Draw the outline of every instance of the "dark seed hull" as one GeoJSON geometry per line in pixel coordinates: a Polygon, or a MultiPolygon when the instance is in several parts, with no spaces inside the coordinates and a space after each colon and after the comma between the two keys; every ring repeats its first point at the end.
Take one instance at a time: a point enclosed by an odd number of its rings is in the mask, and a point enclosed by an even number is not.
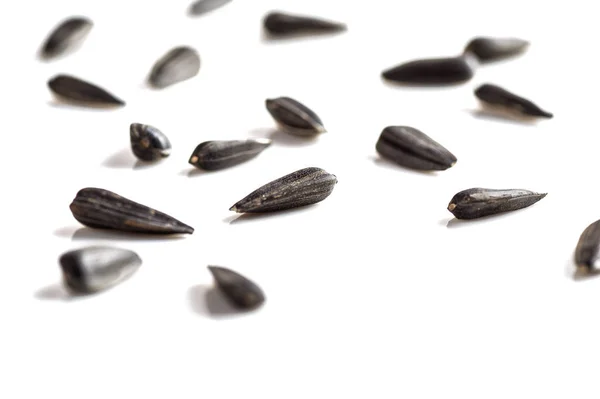
{"type": "Polygon", "coordinates": [[[313,136],[326,131],[321,120],[317,114],[303,104],[289,97],[280,97],[273,99],[267,99],[265,103],[267,109],[273,118],[284,131],[299,136],[313,136]]]}
{"type": "Polygon", "coordinates": [[[496,189],[472,188],[458,193],[453,197],[448,206],[448,210],[458,219],[473,219],[517,210],[528,207],[539,201],[547,195],[546,193],[536,193],[531,191],[519,189],[496,189]]]}
{"type": "Polygon", "coordinates": [[[272,35],[277,36],[281,36],[308,33],[315,33],[313,34],[341,32],[347,29],[345,24],[313,17],[293,15],[279,12],[271,12],[264,18],[263,23],[265,30],[272,35]]]}
{"type": "Polygon", "coordinates": [[[598,271],[598,263],[600,259],[600,219],[587,227],[580,236],[575,252],[575,262],[578,267],[583,269],[588,272],[594,272],[598,271]]]}
{"type": "Polygon", "coordinates": [[[239,310],[253,310],[262,305],[265,301],[265,295],[258,285],[245,277],[227,268],[215,266],[207,266],[215,280],[217,286],[231,304],[239,310]]]}
{"type": "Polygon", "coordinates": [[[169,156],[171,152],[171,144],[167,137],[159,130],[153,126],[136,123],[130,124],[130,142],[132,151],[137,158],[143,161],[148,162],[156,161],[169,156]]]}
{"type": "Polygon", "coordinates": [[[406,84],[433,85],[456,84],[465,82],[471,79],[474,75],[474,71],[464,57],[454,57],[452,58],[438,58],[415,60],[397,66],[387,70],[381,74],[384,79],[406,84]]]}
{"type": "Polygon", "coordinates": [[[490,84],[483,84],[474,91],[475,96],[484,103],[493,107],[501,108],[524,116],[537,117],[552,118],[554,115],[543,110],[531,101],[512,93],[501,87],[490,84]]]}
{"type": "Polygon", "coordinates": [[[529,46],[529,42],[521,39],[513,38],[504,38],[478,37],[470,41],[465,48],[464,52],[472,54],[477,58],[479,62],[485,63],[489,62],[502,60],[516,56],[524,52],[529,46]]]}
{"type": "Polygon", "coordinates": [[[231,2],[231,0],[197,0],[190,6],[189,11],[190,15],[196,16],[205,14],[213,11],[217,9],[222,7],[231,2]]]}
{"type": "Polygon", "coordinates": [[[253,159],[271,144],[270,140],[262,139],[252,140],[207,141],[198,145],[192,154],[189,160],[190,164],[201,169],[212,171],[223,169],[237,165],[253,159]]]}
{"type": "Polygon", "coordinates": [[[57,95],[63,99],[84,104],[88,103],[95,105],[125,105],[125,102],[103,89],[97,86],[72,76],[66,75],[57,75],[48,82],[49,88],[57,95]]]}
{"type": "Polygon", "coordinates": [[[200,67],[200,59],[196,50],[190,47],[185,46],[181,46],[173,49],[167,53],[156,62],[151,71],[149,78],[149,82],[153,87],[161,89],[184,81],[190,79],[198,74],[200,67]]]}
{"type": "Polygon", "coordinates": [[[46,40],[42,48],[41,53],[42,57],[48,59],[62,55],[72,48],[78,43],[82,42],[86,38],[93,26],[92,21],[87,18],[81,17],[73,17],[64,21],[56,27],[46,40]]]}

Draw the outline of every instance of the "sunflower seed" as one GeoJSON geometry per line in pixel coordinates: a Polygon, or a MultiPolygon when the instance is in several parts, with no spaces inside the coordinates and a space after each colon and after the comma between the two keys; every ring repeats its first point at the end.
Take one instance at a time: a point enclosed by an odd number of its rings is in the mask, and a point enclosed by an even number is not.
{"type": "Polygon", "coordinates": [[[495,61],[515,56],[521,54],[528,48],[530,43],[528,41],[516,38],[476,37],[469,42],[465,48],[464,52],[473,54],[477,58],[479,62],[483,63],[495,61]]]}
{"type": "Polygon", "coordinates": [[[92,187],[80,190],[71,204],[70,209],[76,220],[89,227],[94,228],[117,230],[125,232],[156,234],[193,234],[193,228],[168,215],[146,206],[130,200],[107,190],[92,187]]]}
{"type": "Polygon", "coordinates": [[[381,76],[385,79],[406,84],[429,85],[441,85],[462,83],[471,79],[474,75],[473,67],[469,63],[467,57],[435,58],[414,60],[383,71],[381,76]]]}
{"type": "Polygon", "coordinates": [[[600,219],[590,225],[584,230],[579,239],[575,252],[575,260],[576,266],[586,272],[598,272],[598,262],[600,259],[600,219]]]}
{"type": "Polygon", "coordinates": [[[74,294],[89,294],[109,289],[124,281],[137,271],[142,264],[142,260],[135,252],[120,248],[101,246],[91,246],[64,253],[59,259],[65,286],[74,294]]]}
{"type": "Polygon", "coordinates": [[[199,15],[207,13],[217,9],[231,2],[231,0],[199,0],[191,4],[189,11],[190,15],[199,15]]]}
{"type": "Polygon", "coordinates": [[[93,26],[93,22],[89,19],[84,17],[72,17],[63,21],[57,26],[54,29],[48,37],[43,45],[41,52],[41,57],[48,59],[60,56],[72,50],[86,38],[93,26]]]}
{"type": "Polygon", "coordinates": [[[130,140],[132,151],[137,158],[143,161],[155,161],[169,156],[171,152],[171,144],[167,137],[159,130],[153,126],[136,123],[130,124],[130,140]]]}
{"type": "Polygon", "coordinates": [[[218,170],[240,164],[255,157],[265,149],[270,146],[271,141],[267,139],[250,139],[248,140],[208,141],[200,144],[196,147],[189,160],[190,164],[198,168],[206,170],[218,170]]]}
{"type": "Polygon", "coordinates": [[[232,305],[241,310],[254,310],[264,303],[265,299],[264,293],[255,283],[243,276],[227,268],[216,266],[207,266],[214,278],[218,288],[232,305]]]}
{"type": "Polygon", "coordinates": [[[330,195],[337,182],[337,177],[317,167],[309,167],[297,171],[275,180],[259,188],[238,202],[230,208],[230,211],[241,213],[258,213],[278,211],[288,209],[309,205],[322,201],[330,195]]]}
{"type": "Polygon", "coordinates": [[[83,104],[100,105],[125,105],[125,102],[103,89],[97,86],[72,76],[66,75],[58,75],[49,80],[48,85],[53,92],[61,98],[83,104]]]}
{"type": "Polygon", "coordinates": [[[488,105],[517,113],[522,116],[552,118],[553,114],[545,111],[529,100],[508,91],[498,86],[490,84],[484,84],[475,90],[475,96],[488,105]]]}
{"type": "Polygon", "coordinates": [[[200,67],[200,59],[196,50],[190,47],[184,46],[180,46],[171,50],[162,57],[154,64],[149,77],[149,83],[156,88],[161,89],[180,82],[190,79],[198,74],[200,67]]]}
{"type": "Polygon", "coordinates": [[[266,108],[281,128],[288,133],[299,136],[313,136],[326,131],[320,118],[310,109],[294,99],[287,97],[281,97],[273,99],[266,99],[266,108]]]}
{"type": "Polygon", "coordinates": [[[309,16],[295,15],[279,12],[271,12],[263,19],[264,28],[272,35],[286,35],[306,33],[330,33],[344,31],[348,28],[342,23],[322,19],[309,16]]]}
{"type": "Polygon", "coordinates": [[[457,162],[457,158],[445,148],[422,132],[414,128],[406,126],[389,126],[383,130],[376,144],[376,149],[380,155],[402,166],[418,170],[445,170],[451,167],[457,162]]]}
{"type": "Polygon", "coordinates": [[[548,193],[538,193],[526,190],[518,189],[498,189],[472,188],[458,193],[453,197],[448,206],[448,210],[458,219],[473,219],[496,214],[504,212],[513,211],[531,206],[545,197],[548,193]]]}

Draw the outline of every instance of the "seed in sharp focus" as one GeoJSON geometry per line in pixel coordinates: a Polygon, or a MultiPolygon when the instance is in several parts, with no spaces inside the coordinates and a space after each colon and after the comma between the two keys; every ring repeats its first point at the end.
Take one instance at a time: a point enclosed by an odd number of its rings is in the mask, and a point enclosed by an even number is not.
{"type": "Polygon", "coordinates": [[[279,12],[271,12],[264,18],[263,23],[265,30],[270,34],[274,36],[299,34],[306,33],[329,33],[345,31],[347,28],[346,24],[341,23],[308,16],[295,15],[279,12]]]}
{"type": "Polygon", "coordinates": [[[241,310],[254,310],[264,303],[265,299],[265,295],[258,285],[245,277],[227,268],[216,266],[207,266],[215,280],[217,287],[224,295],[232,305],[241,310]]]}
{"type": "Polygon", "coordinates": [[[575,252],[575,263],[579,270],[589,273],[598,272],[598,262],[600,259],[600,219],[590,225],[584,230],[579,239],[575,252]]]}
{"type": "Polygon", "coordinates": [[[97,86],[72,76],[66,75],[58,75],[49,80],[48,85],[51,91],[63,99],[73,101],[83,105],[87,104],[96,105],[125,105],[125,102],[103,89],[97,86]]]}
{"type": "Polygon", "coordinates": [[[231,2],[231,0],[198,0],[191,4],[188,12],[192,15],[201,15],[210,12],[219,8],[231,2]]]}
{"type": "Polygon", "coordinates": [[[533,117],[553,118],[553,114],[545,111],[529,100],[508,91],[498,86],[490,84],[483,84],[475,90],[475,96],[484,103],[491,106],[514,112],[522,116],[533,117]]]}
{"type": "Polygon", "coordinates": [[[278,97],[278,98],[266,100],[266,108],[281,128],[288,133],[299,136],[314,136],[318,134],[326,132],[323,123],[316,113],[301,103],[289,97],[278,97]]]}
{"type": "Polygon", "coordinates": [[[67,252],[62,255],[59,260],[65,286],[71,292],[77,294],[89,294],[109,289],[124,281],[137,271],[142,264],[142,260],[135,252],[120,248],[101,246],[91,246],[67,252]]]}
{"type": "Polygon", "coordinates": [[[167,137],[159,130],[153,126],[136,123],[130,124],[130,140],[132,151],[137,158],[143,161],[155,161],[169,156],[171,152],[171,144],[167,137]]]}
{"type": "Polygon", "coordinates": [[[471,188],[458,193],[453,197],[448,206],[448,210],[458,219],[473,219],[505,212],[513,211],[531,206],[545,197],[548,193],[538,193],[521,189],[499,189],[471,188]]]}
{"type": "Polygon", "coordinates": [[[389,69],[381,73],[384,79],[406,84],[427,85],[437,85],[456,84],[465,82],[471,79],[474,75],[474,69],[470,66],[466,57],[451,57],[447,58],[437,58],[414,60],[389,69]]]}
{"type": "Polygon", "coordinates": [[[528,48],[530,43],[528,41],[516,38],[476,37],[469,42],[465,48],[464,52],[473,54],[477,58],[479,62],[484,63],[495,61],[512,57],[521,54],[528,48]]]}
{"type": "Polygon", "coordinates": [[[86,38],[93,26],[92,20],[84,17],[71,17],[61,22],[51,33],[47,38],[41,50],[41,56],[46,59],[54,58],[64,54],[68,51],[72,50],[86,38]]]}
{"type": "Polygon", "coordinates": [[[271,141],[267,139],[250,139],[248,140],[207,141],[200,144],[196,147],[189,160],[190,164],[198,168],[206,170],[218,170],[240,164],[255,157],[265,149],[270,146],[271,141]]]}
{"type": "Polygon", "coordinates": [[[107,190],[89,187],[80,190],[70,205],[70,209],[76,220],[89,227],[94,228],[116,230],[124,232],[155,234],[193,234],[193,228],[168,215],[146,206],[130,200],[107,190]]]}
{"type": "Polygon", "coordinates": [[[241,213],[260,213],[277,211],[300,207],[313,204],[322,201],[330,195],[337,182],[337,177],[317,167],[309,167],[297,171],[275,180],[259,188],[238,202],[230,208],[230,211],[241,213]]]}
{"type": "Polygon", "coordinates": [[[451,167],[457,162],[457,158],[445,148],[441,145],[422,132],[414,128],[406,126],[389,126],[383,130],[376,144],[376,149],[381,156],[399,165],[413,169],[430,171],[439,170],[445,170],[451,167]]]}
{"type": "Polygon", "coordinates": [[[153,87],[161,89],[180,82],[190,79],[198,74],[200,67],[200,59],[196,50],[187,46],[180,46],[171,50],[162,57],[154,64],[149,77],[149,82],[153,87]]]}

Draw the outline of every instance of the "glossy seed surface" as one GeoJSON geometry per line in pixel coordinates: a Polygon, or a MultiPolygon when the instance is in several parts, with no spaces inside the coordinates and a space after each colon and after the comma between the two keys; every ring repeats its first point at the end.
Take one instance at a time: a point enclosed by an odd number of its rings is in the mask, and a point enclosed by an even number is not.
{"type": "Polygon", "coordinates": [[[51,91],[62,99],[75,102],[84,105],[88,104],[93,105],[109,105],[120,106],[125,105],[125,102],[104,89],[100,87],[82,80],[76,77],[68,75],[57,75],[49,80],[48,85],[51,91]]]}
{"type": "Polygon", "coordinates": [[[241,310],[254,310],[263,304],[265,300],[265,295],[259,286],[252,281],[238,273],[226,268],[217,266],[207,266],[214,278],[218,288],[232,305],[241,310]]]}
{"type": "Polygon", "coordinates": [[[516,56],[524,52],[528,48],[530,43],[528,41],[516,38],[490,37],[476,37],[469,42],[465,48],[464,52],[473,54],[477,58],[479,62],[484,63],[505,59],[516,56]]]}
{"type": "Polygon", "coordinates": [[[76,45],[82,43],[89,33],[93,26],[93,22],[89,19],[84,17],[72,17],[63,21],[53,30],[44,43],[41,52],[41,56],[46,59],[54,58],[65,54],[69,51],[74,49],[76,45]]]}
{"type": "Polygon", "coordinates": [[[387,80],[406,84],[425,85],[439,85],[463,83],[471,79],[474,75],[474,71],[465,57],[451,57],[447,58],[436,58],[415,60],[404,63],[389,69],[382,72],[382,77],[387,80]]]}
{"type": "Polygon", "coordinates": [[[475,90],[475,96],[480,100],[487,105],[515,113],[523,116],[532,117],[553,118],[553,114],[545,111],[531,101],[515,94],[499,86],[491,84],[483,84],[475,90]]]}
{"type": "Polygon", "coordinates": [[[169,156],[171,152],[171,144],[167,137],[158,129],[149,125],[137,123],[130,124],[130,142],[132,151],[137,158],[145,162],[155,161],[169,156]]]}
{"type": "Polygon", "coordinates": [[[448,210],[458,219],[473,219],[482,217],[516,210],[528,207],[539,201],[547,195],[546,193],[538,193],[527,190],[519,189],[500,189],[472,188],[458,193],[453,197],[448,206],[448,210]]]}
{"type": "Polygon", "coordinates": [[[248,140],[237,140],[211,141],[203,142],[196,147],[189,160],[190,164],[198,168],[206,170],[219,170],[237,165],[247,161],[255,157],[271,145],[271,141],[267,139],[250,139],[248,140]]]}
{"type": "Polygon", "coordinates": [[[64,253],[59,259],[64,283],[68,290],[76,294],[89,294],[109,289],[126,280],[139,269],[142,263],[141,258],[134,252],[126,249],[104,246],[91,246],[64,253]]]}
{"type": "Polygon", "coordinates": [[[281,36],[306,33],[312,33],[316,34],[325,33],[331,33],[345,31],[347,28],[345,24],[338,22],[310,16],[296,15],[280,12],[271,12],[264,18],[263,23],[265,30],[270,34],[276,36],[281,36]]]}
{"type": "Polygon", "coordinates": [[[198,74],[200,67],[200,59],[196,50],[187,46],[179,46],[171,50],[162,57],[154,64],[149,77],[149,83],[154,87],[160,89],[165,88],[174,84],[190,79],[198,74]]]}
{"type": "Polygon", "coordinates": [[[575,262],[577,267],[582,269],[587,272],[598,272],[598,266],[600,258],[600,220],[598,220],[588,226],[581,234],[575,250],[575,262]]]}
{"type": "Polygon", "coordinates": [[[190,14],[196,16],[205,14],[215,10],[222,7],[231,2],[231,0],[198,0],[191,4],[189,11],[190,14]]]}
{"type": "Polygon", "coordinates": [[[290,134],[307,137],[326,132],[325,128],[322,121],[316,113],[303,104],[296,100],[288,97],[279,97],[272,99],[266,99],[266,108],[281,129],[290,134]]]}
{"type": "Polygon", "coordinates": [[[192,234],[195,229],[166,214],[128,199],[110,191],[98,188],[89,187],[79,191],[69,207],[75,219],[88,227],[115,230],[126,232],[153,234],[192,234]]]}
{"type": "Polygon", "coordinates": [[[330,195],[337,183],[337,177],[317,167],[309,167],[294,172],[273,181],[259,188],[231,207],[230,211],[241,213],[254,213],[271,212],[300,207],[316,203],[322,201],[330,195]]]}
{"type": "Polygon", "coordinates": [[[412,169],[429,171],[440,170],[445,170],[451,167],[457,162],[457,158],[450,152],[440,144],[422,132],[414,128],[406,126],[389,126],[383,130],[376,144],[376,149],[381,156],[399,165],[412,169]]]}

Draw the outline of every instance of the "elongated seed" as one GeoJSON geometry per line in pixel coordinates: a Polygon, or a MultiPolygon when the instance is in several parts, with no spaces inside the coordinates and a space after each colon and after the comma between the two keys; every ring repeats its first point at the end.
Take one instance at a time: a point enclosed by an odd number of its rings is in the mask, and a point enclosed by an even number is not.
{"type": "Polygon", "coordinates": [[[513,57],[522,53],[528,48],[530,44],[528,41],[516,38],[504,37],[476,37],[469,42],[465,48],[464,52],[473,54],[481,64],[513,57]]]}
{"type": "Polygon", "coordinates": [[[600,259],[600,220],[598,220],[588,226],[581,234],[575,250],[575,260],[576,266],[586,272],[598,272],[598,263],[600,259]]]}
{"type": "Polygon", "coordinates": [[[64,283],[68,290],[76,294],[89,294],[109,289],[126,280],[139,269],[142,263],[141,258],[134,252],[126,249],[104,246],[91,246],[64,253],[59,259],[64,283]]]}
{"type": "Polygon", "coordinates": [[[252,281],[238,273],[226,268],[217,266],[207,266],[214,278],[218,288],[232,305],[241,310],[254,310],[263,304],[265,300],[265,295],[259,286],[252,281]]]}
{"type": "Polygon", "coordinates": [[[271,212],[300,207],[316,203],[322,201],[330,195],[337,182],[337,177],[317,167],[309,167],[286,175],[267,184],[254,191],[231,207],[230,211],[241,213],[254,213],[271,212]]]}
{"type": "Polygon", "coordinates": [[[192,15],[200,15],[205,14],[222,7],[232,1],[230,0],[198,0],[191,4],[188,12],[192,15]]]}
{"type": "Polygon", "coordinates": [[[345,31],[348,27],[342,23],[309,16],[297,15],[279,12],[271,12],[264,18],[263,23],[265,30],[272,35],[276,36],[280,36],[304,33],[312,33],[316,34],[325,33],[331,33],[345,31]]]}
{"type": "Polygon", "coordinates": [[[439,85],[463,83],[471,79],[474,75],[474,71],[466,57],[437,58],[414,60],[394,67],[381,72],[384,79],[406,84],[429,85],[439,85]]]}
{"type": "Polygon", "coordinates": [[[102,88],[70,75],[58,75],[49,80],[48,85],[51,91],[61,98],[66,100],[73,101],[82,105],[88,104],[95,105],[113,105],[120,106],[125,105],[125,102],[102,88]]]}
{"type": "Polygon", "coordinates": [[[71,17],[63,21],[57,26],[53,30],[44,42],[41,52],[41,56],[46,59],[54,58],[65,54],[69,51],[72,50],[86,38],[93,26],[93,22],[89,18],[77,16],[79,17],[71,17]]]}
{"type": "Polygon", "coordinates": [[[475,90],[475,96],[488,105],[510,111],[523,116],[535,117],[552,118],[553,114],[545,111],[531,101],[512,93],[501,87],[491,84],[483,84],[475,90]]]}
{"type": "Polygon", "coordinates": [[[527,190],[519,189],[501,189],[471,188],[458,193],[453,197],[448,206],[448,210],[458,219],[473,219],[505,212],[513,211],[531,206],[545,197],[548,193],[538,193],[527,190]]]}
{"type": "Polygon", "coordinates": [[[123,197],[108,190],[89,187],[80,190],[71,204],[70,209],[76,220],[89,227],[94,228],[109,229],[135,233],[158,234],[192,234],[195,229],[166,214],[123,197]]]}
{"type": "Polygon", "coordinates": [[[376,144],[376,149],[381,156],[402,166],[418,170],[445,170],[451,167],[457,162],[457,158],[450,152],[440,144],[422,132],[414,128],[406,126],[388,126],[382,132],[376,144]]]}
{"type": "Polygon", "coordinates": [[[132,151],[137,158],[143,161],[155,161],[169,156],[171,152],[171,144],[167,137],[159,130],[153,126],[136,123],[130,124],[130,142],[132,151]]]}
{"type": "Polygon", "coordinates": [[[196,147],[189,160],[190,164],[198,168],[206,170],[219,170],[243,163],[255,157],[272,144],[270,139],[250,139],[248,140],[207,141],[200,144],[196,147]]]}
{"type": "Polygon", "coordinates": [[[189,79],[197,75],[200,68],[200,59],[196,50],[187,46],[179,46],[171,50],[158,60],[153,67],[149,77],[149,83],[156,88],[161,89],[189,79]]]}
{"type": "Polygon", "coordinates": [[[282,130],[293,135],[306,137],[315,135],[326,132],[323,123],[317,114],[303,104],[289,97],[279,97],[272,99],[267,99],[265,103],[268,111],[282,130]]]}

